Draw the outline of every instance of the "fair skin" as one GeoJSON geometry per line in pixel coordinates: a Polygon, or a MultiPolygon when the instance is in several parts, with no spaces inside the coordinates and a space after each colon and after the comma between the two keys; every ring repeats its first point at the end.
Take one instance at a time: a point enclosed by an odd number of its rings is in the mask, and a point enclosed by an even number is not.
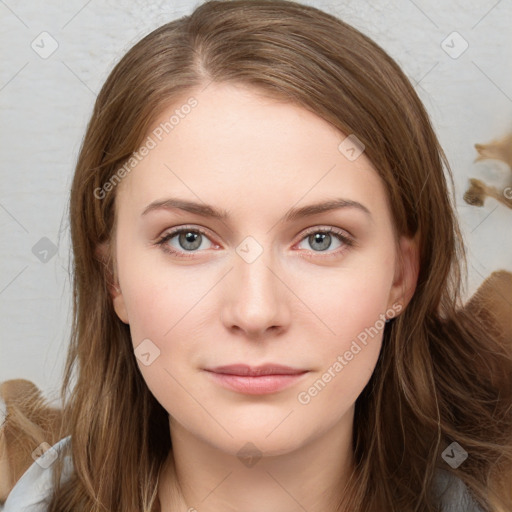
{"type": "MultiPolygon", "coordinates": [[[[270,99],[243,85],[214,84],[191,93],[199,104],[125,177],[116,192],[115,272],[114,307],[121,321],[129,324],[134,348],[148,338],[161,354],[147,366],[136,360],[151,392],[168,413],[173,448],[161,473],[159,496],[162,511],[227,512],[318,512],[333,511],[353,466],[352,447],[354,404],[375,369],[382,342],[382,316],[404,308],[412,295],[417,277],[417,250],[414,242],[402,236],[396,246],[391,215],[383,183],[364,153],[352,162],[337,148],[345,136],[324,120],[301,107],[270,99]],[[287,388],[265,394],[248,394],[221,386],[205,368],[239,363],[256,366],[273,362],[306,371],[287,388]],[[222,220],[173,208],[155,207],[144,213],[149,204],[173,197],[226,210],[229,216],[222,220]],[[349,206],[288,220],[283,218],[290,209],[341,198],[358,203],[365,207],[349,206]],[[376,331],[352,358],[349,353],[358,335],[371,326],[376,331]],[[250,254],[259,256],[249,262],[236,251],[247,236],[251,236],[250,254]],[[197,238],[176,235],[157,245],[173,228],[186,226],[197,238]],[[331,228],[353,241],[353,246],[332,234],[320,239],[323,230],[331,228]],[[248,460],[237,455],[249,446],[256,450],[248,460]],[[321,378],[325,384],[317,393],[307,391],[321,378]],[[165,251],[165,246],[192,257],[180,257],[165,251]],[[342,371],[332,369],[339,356],[343,357],[342,371]],[[403,255],[405,266],[398,265],[398,250],[403,255]],[[206,235],[193,231],[200,227],[206,235]]],[[[176,108],[176,104],[157,119],[155,126],[169,119],[176,108]]]]}

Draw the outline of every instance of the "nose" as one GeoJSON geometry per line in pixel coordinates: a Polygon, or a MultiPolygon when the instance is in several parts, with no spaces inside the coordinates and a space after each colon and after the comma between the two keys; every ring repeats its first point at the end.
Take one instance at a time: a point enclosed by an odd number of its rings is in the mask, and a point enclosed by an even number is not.
{"type": "Polygon", "coordinates": [[[275,336],[284,332],[288,329],[291,316],[289,300],[294,295],[287,289],[285,277],[273,260],[269,251],[265,251],[254,261],[249,263],[235,254],[234,267],[225,280],[223,294],[224,300],[221,315],[221,319],[226,328],[236,334],[243,333],[247,338],[256,339],[263,339],[269,336],[275,336]]]}

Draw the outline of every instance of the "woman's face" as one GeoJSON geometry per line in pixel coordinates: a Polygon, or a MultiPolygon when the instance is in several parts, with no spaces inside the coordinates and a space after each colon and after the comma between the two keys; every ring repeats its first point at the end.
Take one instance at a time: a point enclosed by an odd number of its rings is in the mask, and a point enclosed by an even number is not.
{"type": "MultiPolygon", "coordinates": [[[[117,187],[115,249],[119,290],[113,294],[116,312],[130,327],[137,362],[147,385],[174,422],[199,439],[232,455],[250,442],[267,455],[283,454],[299,448],[330,431],[352,425],[354,404],[374,370],[380,350],[385,317],[397,316],[411,295],[415,272],[400,271],[385,187],[361,147],[319,117],[300,107],[265,98],[249,87],[213,83],[203,90],[189,95],[161,115],[139,155],[141,159],[117,187]],[[312,207],[330,202],[335,208],[312,207]],[[260,375],[242,375],[247,370],[260,375]]],[[[412,245],[402,238],[400,247],[407,261],[412,245]]]]}

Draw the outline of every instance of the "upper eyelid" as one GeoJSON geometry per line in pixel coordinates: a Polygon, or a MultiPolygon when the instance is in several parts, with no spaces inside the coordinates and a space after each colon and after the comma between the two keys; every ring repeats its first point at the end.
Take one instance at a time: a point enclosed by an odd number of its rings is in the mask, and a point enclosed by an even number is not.
{"type": "Polygon", "coordinates": [[[206,228],[184,225],[186,226],[180,226],[166,230],[163,234],[158,237],[158,239],[169,237],[173,237],[185,231],[196,231],[206,236],[211,236],[206,228]]]}
{"type": "Polygon", "coordinates": [[[338,235],[340,231],[346,233],[347,238],[354,238],[354,236],[346,229],[333,226],[323,225],[317,225],[319,226],[314,226],[310,228],[307,228],[301,231],[301,236],[305,236],[310,233],[313,233],[317,231],[324,231],[331,232],[338,235]]]}

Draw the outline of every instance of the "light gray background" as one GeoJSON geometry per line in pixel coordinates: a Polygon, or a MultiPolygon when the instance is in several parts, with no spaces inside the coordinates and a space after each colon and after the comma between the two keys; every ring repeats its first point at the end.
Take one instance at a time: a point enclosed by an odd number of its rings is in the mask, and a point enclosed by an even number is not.
{"type": "MultiPolygon", "coordinates": [[[[113,66],[133,44],[157,26],[192,11],[198,1],[54,0],[43,2],[0,0],[0,25],[2,50],[0,72],[1,145],[0,238],[0,306],[1,310],[0,381],[23,377],[33,381],[50,397],[54,397],[59,388],[68,339],[70,318],[69,243],[66,203],[75,161],[96,94],[113,66]],[[48,262],[41,261],[34,252],[51,249],[44,237],[59,248],[55,254],[47,253],[48,262]],[[31,44],[43,51],[51,49],[52,37],[58,44],[57,51],[44,59],[32,49],[31,44]]],[[[512,130],[512,0],[446,1],[437,0],[323,1],[305,1],[339,16],[374,39],[397,60],[412,81],[430,113],[455,175],[457,207],[469,252],[469,285],[465,296],[471,295],[486,276],[496,269],[512,269],[511,210],[490,199],[482,209],[466,205],[462,199],[469,177],[479,177],[496,185],[512,184],[509,168],[494,161],[475,163],[474,143],[487,142],[512,130]],[[455,30],[470,46],[457,58],[451,58],[440,45],[455,30]]],[[[463,42],[457,35],[451,44],[457,52],[463,42]]]]}

